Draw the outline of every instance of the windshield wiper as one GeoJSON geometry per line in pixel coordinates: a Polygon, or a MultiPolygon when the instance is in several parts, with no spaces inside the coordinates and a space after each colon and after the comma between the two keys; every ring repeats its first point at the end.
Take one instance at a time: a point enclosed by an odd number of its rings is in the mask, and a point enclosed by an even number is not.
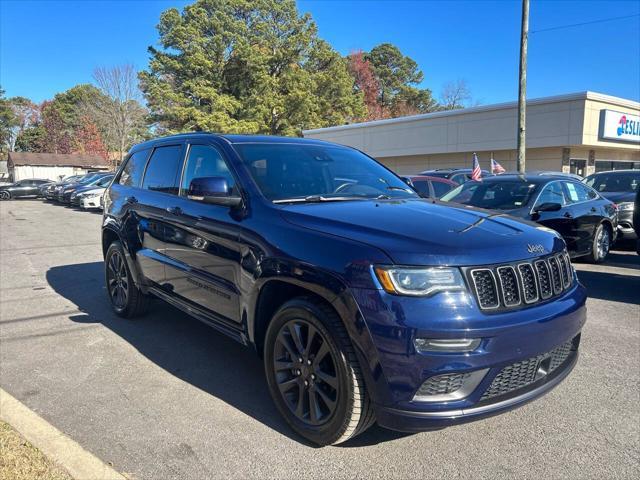
{"type": "Polygon", "coordinates": [[[363,198],[359,197],[349,196],[345,196],[327,197],[320,195],[308,195],[310,196],[297,198],[279,199],[273,200],[273,203],[279,204],[280,203],[316,203],[338,201],[363,200],[363,198]]]}

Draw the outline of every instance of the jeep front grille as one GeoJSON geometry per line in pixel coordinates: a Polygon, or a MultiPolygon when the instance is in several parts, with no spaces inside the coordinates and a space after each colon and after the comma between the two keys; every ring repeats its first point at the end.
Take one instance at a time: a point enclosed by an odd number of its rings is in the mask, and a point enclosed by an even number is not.
{"type": "Polygon", "coordinates": [[[568,253],[564,252],[531,261],[467,269],[475,296],[481,309],[486,311],[510,309],[535,304],[559,295],[572,285],[574,276],[568,253]]]}

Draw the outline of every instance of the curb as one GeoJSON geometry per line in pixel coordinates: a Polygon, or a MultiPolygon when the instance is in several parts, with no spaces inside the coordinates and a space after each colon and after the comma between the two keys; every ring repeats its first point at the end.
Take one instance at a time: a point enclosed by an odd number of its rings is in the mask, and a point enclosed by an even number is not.
{"type": "Polygon", "coordinates": [[[5,391],[0,387],[0,418],[11,426],[45,455],[56,462],[70,474],[74,479],[79,480],[89,479],[94,480],[126,480],[126,478],[92,454],[83,448],[75,441],[51,425],[38,415],[5,391]]]}

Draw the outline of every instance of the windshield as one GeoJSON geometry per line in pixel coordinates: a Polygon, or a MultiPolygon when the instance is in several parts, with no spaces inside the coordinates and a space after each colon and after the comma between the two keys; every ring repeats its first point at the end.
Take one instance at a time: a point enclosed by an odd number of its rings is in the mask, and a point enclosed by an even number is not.
{"type": "Polygon", "coordinates": [[[303,144],[248,144],[235,144],[235,147],[254,180],[266,198],[275,202],[301,201],[348,200],[361,198],[419,198],[417,194],[398,177],[367,156],[355,150],[339,147],[303,144]]]}
{"type": "Polygon", "coordinates": [[[443,196],[440,200],[444,201],[460,203],[488,209],[503,210],[518,209],[527,205],[537,189],[537,184],[519,181],[481,182],[471,181],[459,186],[443,196]]]}
{"type": "Polygon", "coordinates": [[[604,173],[592,175],[585,180],[585,183],[599,192],[637,192],[640,184],[640,171],[636,172],[614,173],[604,173]]]}

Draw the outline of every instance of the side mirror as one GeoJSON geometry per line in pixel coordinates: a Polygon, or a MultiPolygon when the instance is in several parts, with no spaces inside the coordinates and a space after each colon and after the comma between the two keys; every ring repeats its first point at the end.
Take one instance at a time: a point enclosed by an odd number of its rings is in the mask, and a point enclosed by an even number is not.
{"type": "Polygon", "coordinates": [[[210,177],[198,177],[191,180],[189,187],[187,197],[192,200],[200,201],[206,203],[234,207],[242,204],[242,198],[239,196],[231,196],[229,190],[226,178],[215,176],[210,177]]]}
{"type": "Polygon", "coordinates": [[[557,211],[561,210],[562,206],[560,203],[550,202],[546,202],[537,206],[534,210],[535,213],[542,212],[548,212],[557,211]]]}

